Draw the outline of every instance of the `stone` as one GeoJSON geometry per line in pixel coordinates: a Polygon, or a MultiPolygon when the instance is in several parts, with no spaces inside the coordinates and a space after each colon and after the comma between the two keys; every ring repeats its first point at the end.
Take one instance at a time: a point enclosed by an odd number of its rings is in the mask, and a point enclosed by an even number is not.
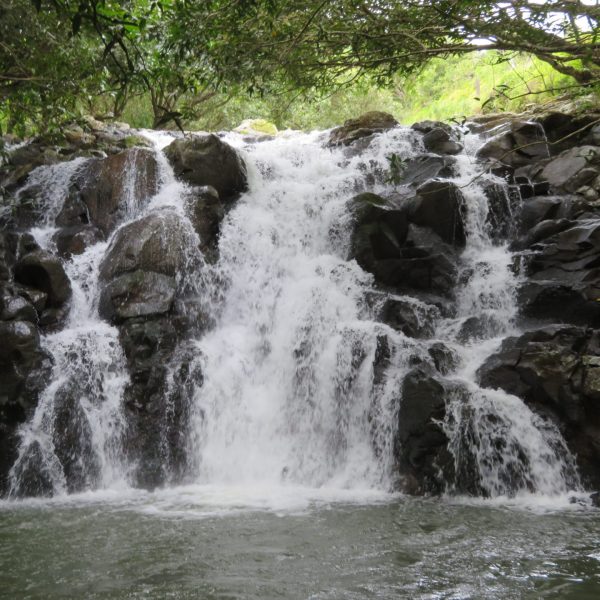
{"type": "Polygon", "coordinates": [[[91,225],[79,225],[81,226],[67,227],[60,230],[52,237],[58,253],[62,258],[67,259],[74,255],[82,254],[89,247],[99,242],[105,240],[101,230],[91,225]]]}
{"type": "MultiPolygon", "coordinates": [[[[152,150],[141,148],[132,148],[107,157],[103,159],[93,159],[87,162],[84,167],[75,177],[71,193],[78,197],[73,203],[75,207],[86,206],[87,214],[81,223],[94,225],[106,236],[111,232],[119,221],[130,211],[143,205],[158,191],[158,163],[152,150]]],[[[67,221],[68,226],[76,224],[71,221],[67,221]]]]}
{"type": "Polygon", "coordinates": [[[61,307],[70,300],[72,294],[70,281],[64,270],[60,259],[45,251],[40,250],[24,255],[16,264],[14,268],[14,277],[16,282],[33,288],[47,294],[47,306],[56,308],[61,307]]]}
{"type": "Polygon", "coordinates": [[[225,201],[234,199],[247,189],[247,176],[245,163],[236,150],[213,134],[196,134],[189,137],[174,140],[170,145],[165,148],[164,152],[173,168],[177,178],[193,186],[211,186],[216,189],[221,199],[225,201]]]}
{"type": "Polygon", "coordinates": [[[513,167],[518,167],[535,162],[550,156],[544,130],[539,123],[524,121],[514,120],[509,123],[500,126],[494,131],[495,135],[478,150],[477,157],[481,159],[492,159],[513,167]]]}
{"type": "Polygon", "coordinates": [[[574,192],[580,187],[589,183],[595,179],[600,172],[598,168],[600,164],[600,147],[586,145],[572,148],[563,152],[546,164],[537,179],[541,181],[547,181],[552,188],[560,192],[574,192]]]}
{"type": "Polygon", "coordinates": [[[599,332],[581,327],[553,325],[529,332],[517,338],[506,338],[498,352],[487,359],[476,373],[482,386],[500,389],[520,397],[535,411],[556,423],[571,451],[575,456],[584,484],[597,489],[600,484],[600,336],[599,332]]]}
{"type": "Polygon", "coordinates": [[[333,129],[330,134],[328,144],[332,146],[351,144],[360,138],[364,138],[387,130],[398,126],[398,123],[393,116],[387,113],[378,111],[373,111],[366,113],[355,119],[346,120],[344,125],[333,129]]]}
{"type": "Polygon", "coordinates": [[[408,337],[421,338],[433,337],[436,322],[440,317],[440,310],[436,307],[413,299],[395,298],[394,297],[386,299],[381,310],[380,320],[396,330],[401,332],[408,337]]]}
{"type": "Polygon", "coordinates": [[[451,155],[458,154],[463,150],[463,146],[451,137],[451,133],[445,129],[437,127],[431,130],[423,135],[423,143],[427,151],[442,155],[447,154],[451,155]]]}
{"type": "Polygon", "coordinates": [[[158,211],[131,222],[122,227],[116,232],[100,266],[100,277],[105,281],[110,280],[127,272],[141,270],[175,277],[181,269],[185,258],[185,249],[186,227],[182,217],[172,210],[158,211]]]}
{"type": "Polygon", "coordinates": [[[212,261],[216,260],[218,241],[221,223],[226,213],[226,206],[222,203],[216,190],[209,186],[205,186],[191,189],[185,200],[188,215],[194,228],[200,239],[200,247],[206,257],[212,261]]]}
{"type": "Polygon", "coordinates": [[[175,278],[159,273],[137,270],[119,275],[104,286],[100,295],[99,310],[101,316],[108,320],[117,322],[128,318],[163,314],[169,312],[174,302],[177,287],[175,278]]]}

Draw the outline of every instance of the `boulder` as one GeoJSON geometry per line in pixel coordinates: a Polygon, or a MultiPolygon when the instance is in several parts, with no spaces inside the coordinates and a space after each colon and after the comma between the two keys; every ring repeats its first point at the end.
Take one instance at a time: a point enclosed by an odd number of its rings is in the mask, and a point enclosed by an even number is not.
{"type": "Polygon", "coordinates": [[[104,236],[101,230],[91,225],[79,225],[81,226],[66,227],[58,231],[52,238],[58,253],[62,258],[67,259],[74,255],[82,254],[89,247],[103,240],[104,236]]]}
{"type": "Polygon", "coordinates": [[[163,314],[169,312],[174,302],[177,286],[175,278],[170,276],[149,271],[136,270],[119,275],[104,286],[100,295],[99,312],[102,317],[111,321],[118,322],[129,318],[163,314]]]}
{"type": "Polygon", "coordinates": [[[141,206],[158,191],[158,164],[153,150],[141,148],[132,148],[102,159],[96,159],[88,161],[74,179],[71,194],[74,198],[70,199],[65,211],[69,214],[60,215],[61,221],[68,225],[85,224],[89,223],[99,228],[106,237],[124,217],[141,206]],[[87,210],[83,211],[83,205],[87,210]]]}
{"type": "Polygon", "coordinates": [[[413,370],[404,378],[399,405],[394,451],[397,470],[401,478],[401,489],[409,494],[443,493],[454,477],[453,459],[447,447],[449,440],[441,425],[446,413],[446,389],[445,382],[433,376],[421,367],[413,370]]]}
{"type": "Polygon", "coordinates": [[[458,154],[463,150],[463,146],[452,137],[451,130],[450,132],[445,128],[437,127],[424,134],[423,139],[423,143],[427,151],[438,154],[445,155],[443,154],[450,155],[458,154]]]}
{"type": "Polygon", "coordinates": [[[534,410],[557,424],[568,446],[575,456],[584,484],[597,489],[600,483],[600,337],[598,331],[578,327],[553,325],[527,333],[517,338],[509,338],[504,341],[499,352],[489,357],[479,369],[477,374],[482,386],[502,389],[521,398],[534,410]]]}
{"type": "Polygon", "coordinates": [[[432,337],[434,333],[436,322],[440,317],[440,310],[436,307],[413,299],[391,297],[384,301],[381,311],[380,320],[396,330],[401,332],[408,337],[423,338],[432,337]]]}
{"type": "Polygon", "coordinates": [[[47,295],[47,306],[53,308],[60,308],[70,300],[72,292],[70,281],[59,258],[45,251],[39,250],[25,254],[14,266],[14,281],[41,291],[47,295]]]}
{"type": "Polygon", "coordinates": [[[539,123],[524,121],[514,120],[507,124],[500,125],[497,129],[490,132],[495,135],[478,150],[477,157],[481,159],[491,159],[513,167],[518,167],[535,162],[550,156],[547,142],[543,128],[539,123]]]}
{"type": "Polygon", "coordinates": [[[537,177],[537,181],[547,181],[553,189],[559,192],[574,192],[595,180],[600,174],[600,147],[596,146],[587,145],[576,147],[566,150],[546,164],[537,177]]]}
{"type": "Polygon", "coordinates": [[[247,189],[247,177],[245,164],[237,151],[214,134],[195,135],[175,140],[165,148],[164,152],[173,168],[177,178],[193,186],[212,186],[224,201],[233,199],[247,189]]]}
{"type": "Polygon", "coordinates": [[[432,179],[439,178],[447,178],[455,176],[454,167],[456,159],[448,156],[421,155],[407,160],[401,174],[401,184],[417,187],[432,179]]]}
{"type": "Polygon", "coordinates": [[[3,341],[0,345],[0,492],[6,489],[8,473],[16,458],[18,443],[17,430],[20,425],[30,418],[37,404],[39,396],[46,385],[52,367],[50,358],[41,348],[39,335],[36,328],[30,321],[0,321],[0,337],[3,341]]]}
{"type": "Polygon", "coordinates": [[[171,277],[175,277],[179,272],[185,259],[186,222],[172,209],[159,212],[155,212],[127,224],[116,232],[100,266],[100,276],[102,280],[107,281],[128,272],[140,270],[157,273],[171,277]]]}
{"type": "Polygon", "coordinates": [[[366,113],[355,119],[346,120],[343,126],[335,128],[331,131],[328,144],[331,146],[346,145],[352,144],[356,140],[370,136],[398,126],[398,123],[393,116],[387,113],[378,111],[373,111],[366,113]]]}
{"type": "Polygon", "coordinates": [[[226,212],[226,207],[221,201],[217,192],[213,187],[205,186],[204,187],[192,188],[185,199],[187,211],[188,215],[193,226],[200,239],[200,246],[203,253],[210,261],[216,260],[219,233],[221,224],[226,212]]]}

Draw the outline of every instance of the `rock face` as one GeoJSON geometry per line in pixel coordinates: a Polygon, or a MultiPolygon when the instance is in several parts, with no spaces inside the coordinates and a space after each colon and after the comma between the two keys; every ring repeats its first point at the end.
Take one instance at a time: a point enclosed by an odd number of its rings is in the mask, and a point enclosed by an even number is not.
{"type": "Polygon", "coordinates": [[[247,189],[247,180],[245,164],[237,152],[230,146],[213,133],[203,135],[194,135],[188,138],[174,140],[164,151],[174,170],[176,176],[183,181],[193,186],[211,186],[216,190],[222,200],[226,201],[234,198],[247,189]]]}
{"type": "Polygon", "coordinates": [[[478,373],[481,384],[487,387],[502,389],[521,398],[535,411],[556,423],[570,448],[574,452],[585,486],[596,488],[600,487],[600,392],[600,331],[578,327],[553,325],[528,333],[518,338],[509,338],[504,341],[500,351],[486,360],[478,373]]]}

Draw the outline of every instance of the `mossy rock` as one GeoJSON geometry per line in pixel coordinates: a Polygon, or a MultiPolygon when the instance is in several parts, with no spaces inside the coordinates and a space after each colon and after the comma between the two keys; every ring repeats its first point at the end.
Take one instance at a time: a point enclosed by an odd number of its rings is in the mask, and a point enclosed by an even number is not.
{"type": "Polygon", "coordinates": [[[265,119],[249,119],[244,121],[234,130],[237,132],[243,134],[259,134],[272,136],[276,136],[278,132],[276,125],[265,119]]]}
{"type": "Polygon", "coordinates": [[[138,135],[131,135],[124,138],[120,143],[123,147],[127,148],[140,147],[138,146],[145,147],[151,147],[152,143],[146,138],[142,136],[138,135]]]}

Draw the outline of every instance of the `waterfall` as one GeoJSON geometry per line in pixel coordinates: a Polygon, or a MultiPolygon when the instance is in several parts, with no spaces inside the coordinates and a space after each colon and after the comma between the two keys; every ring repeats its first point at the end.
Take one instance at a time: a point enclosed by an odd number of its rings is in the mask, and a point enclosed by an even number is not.
{"type": "MultiPolygon", "coordinates": [[[[394,191],[385,178],[392,152],[405,161],[423,152],[419,136],[413,130],[398,127],[377,137],[363,153],[353,156],[342,148],[325,148],[323,133],[285,133],[275,139],[246,145],[242,137],[230,133],[226,140],[241,151],[249,170],[249,189],[228,212],[221,226],[218,261],[211,266],[198,253],[198,238],[190,227],[185,230],[186,265],[178,277],[178,288],[190,302],[184,310],[210,314],[208,330],[193,329],[183,342],[192,359],[184,382],[175,374],[179,365],[170,364],[165,401],[167,420],[173,412],[173,397],[183,386],[189,406],[181,450],[185,456],[185,476],[165,478],[172,483],[323,487],[356,490],[393,490],[396,483],[394,468],[395,439],[402,381],[416,362],[430,361],[428,348],[441,341],[458,355],[457,365],[446,377],[460,385],[461,393],[448,393],[444,427],[457,474],[476,469],[481,493],[493,496],[511,493],[512,489],[558,495],[578,486],[575,464],[556,428],[532,412],[519,398],[477,386],[475,372],[506,336],[517,333],[515,292],[518,280],[506,241],[495,239],[488,222],[488,201],[481,182],[505,183],[489,174],[481,178],[471,151],[457,157],[454,180],[463,192],[467,243],[461,255],[455,312],[438,320],[432,339],[413,339],[376,320],[373,277],[349,258],[351,221],[347,203],[354,194],[368,189],[384,195],[394,191]],[[478,317],[478,334],[465,340],[460,330],[471,317],[478,317]],[[388,346],[386,361],[381,361],[383,339],[388,346]]],[[[129,427],[123,399],[130,379],[117,328],[98,315],[99,267],[119,229],[144,215],[172,209],[184,217],[185,184],[177,182],[160,148],[170,141],[169,135],[147,133],[156,143],[161,187],[155,196],[137,203],[135,161],[128,162],[123,189],[125,212],[112,236],[64,262],[74,293],[65,329],[44,335],[43,346],[53,358],[52,376],[31,420],[21,428],[19,456],[11,472],[11,494],[28,493],[28,475],[34,469],[53,493],[69,492],[64,468],[78,471],[86,489],[126,486],[132,482],[124,442],[129,427]],[[70,456],[58,455],[55,445],[56,435],[69,435],[74,439],[70,456]],[[77,414],[77,423],[64,423],[63,413],[77,414]]],[[[40,246],[50,248],[55,219],[61,209],[70,180],[83,163],[81,159],[35,171],[29,182],[44,185],[45,216],[32,231],[40,246]]],[[[159,455],[168,455],[167,422],[159,455]]],[[[421,307],[425,315],[427,307],[420,299],[396,296],[421,307]]],[[[473,135],[466,147],[475,148],[478,142],[473,135]]],[[[447,491],[464,492],[458,484],[447,491]]]]}

